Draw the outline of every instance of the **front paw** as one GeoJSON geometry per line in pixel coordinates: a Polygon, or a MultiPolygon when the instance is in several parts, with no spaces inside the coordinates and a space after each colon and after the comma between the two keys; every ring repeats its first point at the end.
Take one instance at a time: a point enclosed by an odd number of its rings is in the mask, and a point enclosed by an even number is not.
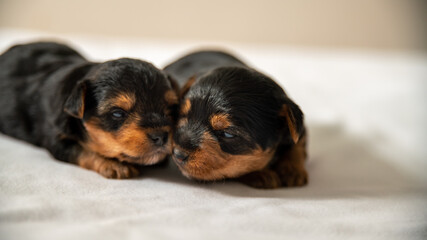
{"type": "Polygon", "coordinates": [[[98,172],[101,175],[107,178],[118,179],[123,179],[135,177],[139,175],[138,169],[130,165],[125,163],[121,163],[115,160],[111,159],[107,159],[95,153],[87,151],[83,151],[80,155],[78,159],[78,165],[84,168],[98,172]]]}
{"type": "Polygon", "coordinates": [[[238,182],[239,181],[247,185],[255,188],[264,189],[273,189],[281,187],[281,181],[277,173],[271,170],[262,170],[260,171],[256,171],[245,175],[238,178],[238,182]]]}
{"type": "Polygon", "coordinates": [[[139,175],[139,173],[138,169],[132,166],[115,161],[116,160],[105,159],[105,160],[101,162],[98,168],[96,171],[103,176],[107,178],[116,179],[126,179],[135,177],[139,175]]]}
{"type": "Polygon", "coordinates": [[[308,175],[305,169],[298,169],[294,168],[292,169],[288,169],[280,171],[279,172],[279,176],[283,186],[286,187],[298,187],[302,186],[307,185],[308,181],[308,175]]]}

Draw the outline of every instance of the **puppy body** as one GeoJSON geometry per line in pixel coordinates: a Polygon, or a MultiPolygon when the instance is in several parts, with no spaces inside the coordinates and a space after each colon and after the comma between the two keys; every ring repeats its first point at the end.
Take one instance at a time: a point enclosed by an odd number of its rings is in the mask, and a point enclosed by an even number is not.
{"type": "Polygon", "coordinates": [[[165,71],[179,82],[181,89],[182,104],[176,132],[174,136],[174,151],[173,158],[185,176],[200,180],[217,180],[227,178],[236,178],[251,186],[261,188],[276,188],[282,186],[301,186],[307,183],[308,178],[304,165],[306,157],[305,145],[306,141],[305,129],[303,123],[303,115],[300,109],[285,93],[281,87],[268,77],[251,68],[235,57],[224,52],[212,51],[200,51],[186,56],[165,67],[165,71]]]}
{"type": "Polygon", "coordinates": [[[181,58],[173,63],[168,65],[164,69],[167,73],[171,74],[178,84],[181,89],[184,86],[190,78],[203,74],[212,70],[216,68],[223,67],[229,67],[233,66],[240,67],[247,67],[245,63],[233,56],[224,52],[218,51],[200,51],[185,56],[181,58]]]}
{"type": "Polygon", "coordinates": [[[76,164],[95,171],[108,178],[128,178],[138,174],[138,170],[130,164],[150,165],[163,160],[170,151],[170,143],[172,120],[170,109],[177,104],[176,96],[166,75],[147,62],[133,59],[120,59],[102,63],[89,62],[73,49],[61,44],[49,42],[40,42],[14,46],[0,56],[0,132],[47,149],[56,159],[76,164]]]}

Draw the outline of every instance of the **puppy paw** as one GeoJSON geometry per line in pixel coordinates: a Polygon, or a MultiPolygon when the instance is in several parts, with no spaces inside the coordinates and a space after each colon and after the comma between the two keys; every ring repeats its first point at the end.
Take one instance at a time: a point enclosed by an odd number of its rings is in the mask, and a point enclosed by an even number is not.
{"type": "Polygon", "coordinates": [[[93,152],[83,151],[80,155],[78,161],[78,165],[84,168],[98,172],[101,175],[107,178],[116,179],[123,179],[135,177],[139,175],[139,172],[137,168],[128,164],[119,162],[115,160],[105,158],[100,156],[93,152]]]}
{"type": "Polygon", "coordinates": [[[238,178],[238,182],[239,181],[247,185],[255,188],[264,189],[273,189],[281,187],[281,181],[277,173],[271,170],[263,170],[259,171],[256,171],[245,175],[238,178]]]}
{"type": "Polygon", "coordinates": [[[288,169],[280,171],[279,172],[279,176],[283,187],[298,187],[302,186],[307,185],[308,181],[308,176],[307,171],[303,169],[289,168],[288,169]]]}
{"type": "Polygon", "coordinates": [[[99,166],[96,170],[98,173],[107,178],[116,179],[125,179],[135,177],[139,175],[139,171],[135,167],[125,164],[118,162],[114,160],[105,159],[99,166]]]}

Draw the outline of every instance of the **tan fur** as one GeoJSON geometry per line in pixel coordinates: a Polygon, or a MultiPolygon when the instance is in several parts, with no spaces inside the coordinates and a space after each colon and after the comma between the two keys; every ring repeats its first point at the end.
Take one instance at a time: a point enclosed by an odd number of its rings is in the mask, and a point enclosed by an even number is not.
{"type": "Polygon", "coordinates": [[[214,180],[238,177],[246,173],[263,169],[272,158],[274,151],[268,149],[264,151],[259,147],[258,147],[249,154],[241,155],[231,155],[222,151],[217,141],[215,141],[209,133],[205,133],[199,150],[197,150],[189,156],[188,162],[180,167],[184,175],[190,178],[193,178],[201,180],[214,180]]]}
{"type": "Polygon", "coordinates": [[[232,125],[229,119],[229,115],[225,114],[215,114],[210,118],[210,122],[213,129],[216,130],[223,130],[231,126],[232,125]]]}
{"type": "Polygon", "coordinates": [[[262,170],[249,173],[242,176],[237,179],[241,182],[252,187],[266,189],[272,189],[281,187],[282,184],[277,172],[274,171],[269,169],[262,169],[262,170]]]}
{"type": "Polygon", "coordinates": [[[195,83],[196,79],[196,77],[194,76],[192,77],[191,77],[181,89],[180,96],[181,100],[189,90],[194,83],[195,83]]]}
{"type": "Polygon", "coordinates": [[[81,105],[78,112],[78,116],[76,116],[80,119],[82,119],[84,115],[85,104],[86,88],[85,86],[82,90],[81,99],[81,105]]]}
{"type": "Polygon", "coordinates": [[[81,100],[80,101],[80,105],[77,114],[76,114],[68,109],[69,108],[64,108],[64,111],[70,115],[77,118],[82,119],[84,115],[85,103],[86,89],[85,85],[82,85],[82,91],[80,96],[81,100]]]}
{"type": "Polygon", "coordinates": [[[175,92],[176,91],[170,90],[169,90],[165,92],[164,97],[166,101],[169,105],[178,104],[178,98],[175,92]]]}
{"type": "Polygon", "coordinates": [[[183,104],[181,106],[180,113],[181,115],[185,115],[188,114],[189,110],[190,112],[191,107],[191,103],[189,99],[185,99],[183,104]]]}
{"type": "Polygon", "coordinates": [[[120,179],[129,178],[137,176],[139,173],[135,167],[125,164],[109,159],[104,158],[93,152],[85,150],[83,150],[79,156],[77,161],[78,165],[84,168],[95,171],[107,178],[111,178],[120,179]]]}
{"type": "Polygon", "coordinates": [[[115,97],[100,104],[99,108],[100,112],[104,112],[108,110],[108,108],[112,107],[113,106],[118,107],[126,111],[129,111],[135,105],[136,99],[134,94],[130,93],[121,93],[121,94],[115,97]]]}
{"type": "Polygon", "coordinates": [[[308,180],[308,175],[305,169],[305,161],[307,157],[306,148],[306,140],[307,136],[305,134],[291,149],[282,156],[279,156],[279,160],[274,169],[278,174],[281,180],[283,186],[302,186],[307,184],[308,180]]]}
{"type": "Polygon", "coordinates": [[[287,105],[285,104],[283,104],[282,108],[279,114],[280,116],[285,117],[289,130],[289,131],[294,142],[295,143],[297,143],[299,139],[299,136],[296,130],[295,121],[295,119],[291,111],[289,111],[289,109],[287,105]]]}
{"type": "Polygon", "coordinates": [[[84,146],[84,147],[103,156],[111,158],[116,158],[123,161],[147,165],[156,163],[162,160],[171,150],[171,145],[169,142],[163,149],[159,149],[153,146],[147,136],[150,132],[162,130],[170,132],[170,127],[166,127],[153,129],[143,129],[136,124],[137,120],[135,120],[125,123],[120,129],[120,130],[114,133],[102,130],[99,126],[99,121],[95,118],[83,123],[89,135],[89,140],[81,144],[84,146]]]}

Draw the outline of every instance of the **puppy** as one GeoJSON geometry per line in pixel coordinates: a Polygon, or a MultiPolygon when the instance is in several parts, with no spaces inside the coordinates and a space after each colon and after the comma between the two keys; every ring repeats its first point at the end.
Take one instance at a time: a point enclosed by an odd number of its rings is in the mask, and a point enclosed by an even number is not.
{"type": "Polygon", "coordinates": [[[185,56],[165,67],[165,71],[177,81],[181,89],[182,102],[175,134],[173,138],[174,142],[173,159],[183,174],[189,178],[199,180],[217,180],[229,178],[235,178],[250,186],[258,188],[275,188],[288,186],[302,186],[307,184],[308,176],[304,166],[306,157],[306,132],[303,123],[303,114],[299,107],[289,98],[280,86],[267,76],[251,68],[235,57],[227,53],[215,51],[200,51],[185,56]]]}
{"type": "Polygon", "coordinates": [[[51,42],[37,42],[29,44],[13,46],[0,56],[0,128],[0,132],[47,149],[56,159],[76,164],[87,169],[93,170],[108,178],[129,178],[139,175],[139,170],[132,164],[149,165],[158,163],[166,158],[171,151],[171,143],[173,120],[173,112],[179,101],[166,74],[156,68],[151,64],[140,60],[123,58],[102,63],[89,62],[74,50],[67,46],[51,42]]]}

